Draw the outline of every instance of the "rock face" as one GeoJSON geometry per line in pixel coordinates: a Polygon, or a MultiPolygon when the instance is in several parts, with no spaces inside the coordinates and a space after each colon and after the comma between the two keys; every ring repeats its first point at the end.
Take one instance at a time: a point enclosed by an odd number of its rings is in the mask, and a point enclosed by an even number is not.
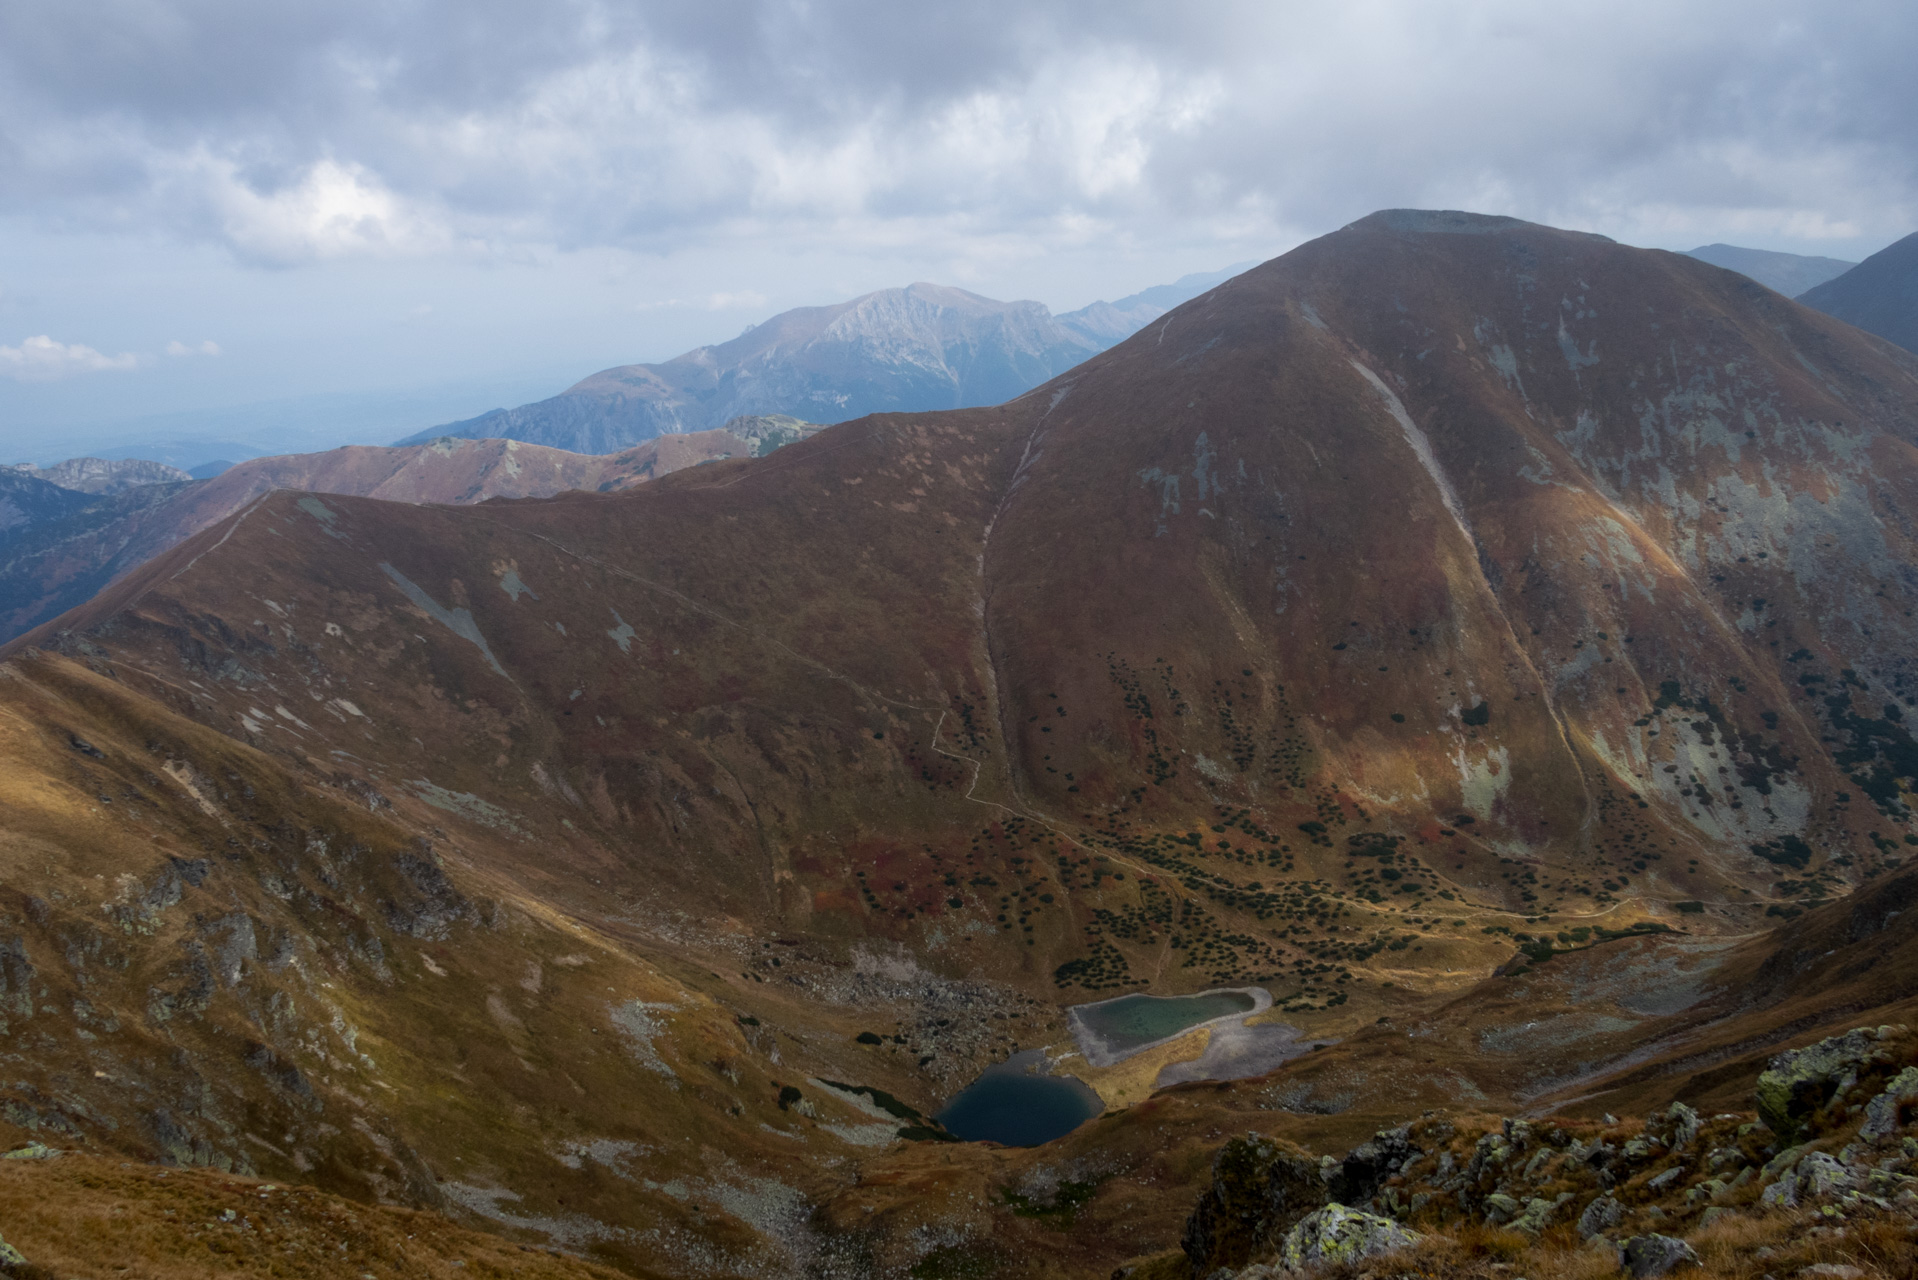
{"type": "Polygon", "coordinates": [[[1808,290],[1798,300],[1909,350],[1918,351],[1918,232],[1880,251],[1836,278],[1808,290]]]}
{"type": "Polygon", "coordinates": [[[1388,1218],[1350,1209],[1335,1203],[1313,1212],[1294,1226],[1286,1235],[1279,1252],[1279,1260],[1287,1269],[1300,1270],[1317,1265],[1350,1263],[1417,1244],[1422,1237],[1388,1218]]]}
{"type": "Polygon", "coordinates": [[[711,429],[738,415],[794,414],[820,422],[837,422],[872,413],[947,409],[988,405],[1011,399],[1098,353],[1249,265],[1199,275],[1056,317],[1037,302],[1000,302],[961,290],[924,283],[872,293],[841,304],[783,312],[728,343],[700,348],[660,364],[622,366],[597,373],[550,399],[431,429],[401,442],[408,445],[439,436],[509,438],[582,453],[608,453],[663,434],[711,429]]]}
{"type": "Polygon", "coordinates": [[[1298,1149],[1255,1135],[1228,1141],[1214,1159],[1212,1183],[1187,1223],[1181,1244],[1195,1275],[1206,1276],[1219,1268],[1240,1268],[1257,1255],[1271,1253],[1299,1221],[1328,1203],[1329,1193],[1319,1163],[1298,1149]]]}

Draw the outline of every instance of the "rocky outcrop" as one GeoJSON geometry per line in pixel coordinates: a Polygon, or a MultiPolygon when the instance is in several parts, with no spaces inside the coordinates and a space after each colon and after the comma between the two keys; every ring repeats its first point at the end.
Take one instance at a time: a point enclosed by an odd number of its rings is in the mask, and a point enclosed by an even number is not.
{"type": "Polygon", "coordinates": [[[1830,1037],[1813,1045],[1775,1055],[1758,1079],[1756,1102],[1760,1120],[1786,1144],[1796,1140],[1816,1115],[1835,1100],[1842,1101],[1866,1076],[1881,1075],[1893,1059],[1879,1045],[1891,1037],[1892,1028],[1857,1028],[1841,1036],[1830,1037]]]}
{"type": "Polygon", "coordinates": [[[1208,1275],[1217,1269],[1242,1267],[1257,1254],[1271,1252],[1292,1226],[1328,1202],[1329,1195],[1319,1162],[1293,1146],[1251,1133],[1227,1143],[1214,1159],[1212,1182],[1189,1219],[1180,1245],[1198,1275],[1208,1275]]]}
{"type": "Polygon", "coordinates": [[[1344,1155],[1313,1158],[1295,1147],[1253,1133],[1227,1144],[1214,1164],[1214,1183],[1187,1224],[1183,1245],[1194,1277],[1234,1270],[1244,1280],[1276,1274],[1417,1243],[1420,1237],[1470,1225],[1539,1237],[1566,1223],[1594,1247],[1618,1249],[1621,1266],[1635,1277],[1656,1277],[1699,1261],[1682,1236],[1756,1205],[1774,1211],[1812,1211],[1831,1221],[1856,1213],[1918,1215],[1918,1042],[1902,1027],[1861,1028],[1773,1058],[1762,1076],[1757,1098],[1771,1118],[1762,1124],[1738,1114],[1707,1117],[1677,1101],[1639,1122],[1505,1119],[1487,1132],[1436,1116],[1383,1132],[1344,1155]],[[1776,1140],[1782,1126],[1805,1140],[1792,1146],[1776,1140]]]}

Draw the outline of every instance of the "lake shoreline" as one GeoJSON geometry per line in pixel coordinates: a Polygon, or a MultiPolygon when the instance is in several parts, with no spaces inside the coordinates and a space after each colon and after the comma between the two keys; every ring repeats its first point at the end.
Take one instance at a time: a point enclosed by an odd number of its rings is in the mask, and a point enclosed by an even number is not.
{"type": "Polygon", "coordinates": [[[1251,1009],[1240,1009],[1191,1023],[1153,1041],[1136,1044],[1114,1044],[1087,1019],[1086,1012],[1123,1001],[1140,999],[1145,993],[1134,993],[1070,1007],[1067,1011],[1068,1027],[1080,1053],[1091,1067],[1101,1069],[1112,1067],[1136,1055],[1186,1037],[1198,1030],[1242,1023],[1271,1009],[1275,1003],[1272,995],[1263,987],[1210,988],[1191,997],[1143,997],[1150,999],[1174,1000],[1231,994],[1242,995],[1253,1001],[1251,1009]]]}

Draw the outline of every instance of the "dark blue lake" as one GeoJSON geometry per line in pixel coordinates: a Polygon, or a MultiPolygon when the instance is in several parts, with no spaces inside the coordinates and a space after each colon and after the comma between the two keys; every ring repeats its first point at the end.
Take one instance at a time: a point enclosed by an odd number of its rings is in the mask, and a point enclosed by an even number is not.
{"type": "Polygon", "coordinates": [[[1104,1105],[1096,1093],[1076,1077],[1039,1075],[1027,1069],[1042,1062],[1043,1050],[1029,1050],[987,1070],[947,1104],[937,1117],[949,1132],[966,1141],[991,1141],[1010,1146],[1036,1146],[1063,1136],[1102,1112],[1104,1105]]]}

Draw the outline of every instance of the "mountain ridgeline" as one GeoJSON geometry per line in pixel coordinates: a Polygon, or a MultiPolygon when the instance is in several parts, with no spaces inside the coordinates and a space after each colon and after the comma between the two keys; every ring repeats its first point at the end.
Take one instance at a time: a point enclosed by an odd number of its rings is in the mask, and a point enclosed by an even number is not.
{"type": "Polygon", "coordinates": [[[572,489],[604,492],[637,484],[680,468],[733,457],[758,456],[817,431],[817,425],[775,416],[736,419],[720,429],[660,439],[607,455],[583,455],[506,440],[441,440],[403,448],[349,446],[324,452],[255,458],[195,482],[185,473],[159,464],[76,459],[45,470],[0,469],[0,644],[85,601],[116,578],[277,488],[365,496],[397,502],[471,504],[499,497],[546,496],[572,489]]]}
{"type": "Polygon", "coordinates": [[[1798,255],[1715,243],[1687,251],[1687,256],[1744,274],[1788,297],[1797,297],[1853,268],[1857,263],[1821,256],[1798,255]]]}
{"type": "MultiPolygon", "coordinates": [[[[1030,391],[993,406],[858,416],[760,457],[733,456],[625,488],[449,506],[270,491],[0,651],[0,971],[11,1062],[0,1123],[65,1145],[245,1173],[444,1212],[641,1275],[1098,1275],[1177,1242],[1226,1132],[1352,1143],[1441,1105],[1576,1114],[1625,1141],[1606,1109],[1723,1100],[1780,1041],[1906,1014],[1918,997],[1912,790],[1918,786],[1918,358],[1706,262],[1505,218],[1403,209],[1378,213],[1232,278],[1030,391]],[[1290,1059],[1233,1060],[1223,1029],[1099,1067],[1074,1052],[1063,1007],[1128,992],[1184,993],[1255,987],[1302,1042],[1290,1059]],[[1054,1147],[1019,1153],[948,1141],[926,1118],[985,1066],[1042,1047],[1109,1108],[1054,1147]]],[[[628,378],[627,423],[806,367],[771,353],[834,351],[818,318],[628,378]]],[[[1037,368],[1054,348],[1033,316],[1015,345],[1037,368]]]]}
{"type": "Polygon", "coordinates": [[[1912,351],[1918,351],[1918,232],[1892,244],[1845,273],[1802,294],[1800,301],[1912,351]]]}
{"type": "Polygon", "coordinates": [[[714,428],[739,415],[787,414],[819,422],[835,422],[878,412],[938,410],[1000,403],[1054,377],[1249,265],[1240,264],[1055,317],[1037,302],[999,302],[955,288],[928,284],[878,291],[840,304],[785,311],[727,343],[696,349],[667,362],[617,367],[599,372],[550,399],[423,431],[400,443],[419,443],[437,436],[510,438],[585,453],[611,452],[659,435],[714,428]]]}

